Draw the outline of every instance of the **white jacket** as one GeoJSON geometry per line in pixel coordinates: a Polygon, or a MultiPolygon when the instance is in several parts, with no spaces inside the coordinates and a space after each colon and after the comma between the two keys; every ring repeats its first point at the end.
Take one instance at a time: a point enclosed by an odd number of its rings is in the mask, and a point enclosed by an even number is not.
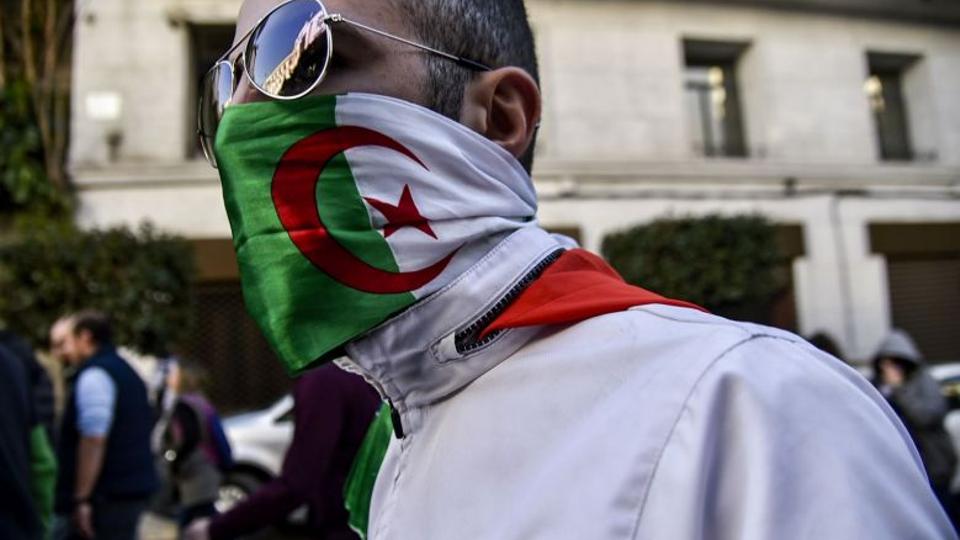
{"type": "Polygon", "coordinates": [[[353,369],[365,374],[399,410],[404,438],[392,441],[374,489],[368,537],[377,540],[422,539],[862,539],[956,538],[928,485],[914,446],[894,413],[861,375],[789,333],[757,325],[733,322],[690,309],[653,305],[597,317],[569,326],[509,330],[471,353],[458,353],[454,336],[486,313],[559,244],[547,234],[537,229],[516,232],[460,279],[348,347],[353,369]]]}

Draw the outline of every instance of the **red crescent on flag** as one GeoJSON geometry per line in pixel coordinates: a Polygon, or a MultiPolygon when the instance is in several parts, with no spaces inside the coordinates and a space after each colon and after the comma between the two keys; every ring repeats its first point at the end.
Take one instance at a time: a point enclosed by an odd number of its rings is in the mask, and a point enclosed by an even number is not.
{"type": "Polygon", "coordinates": [[[316,187],[324,170],[331,159],[346,150],[361,146],[379,146],[401,153],[427,169],[425,165],[405,146],[381,133],[360,127],[344,126],[323,131],[302,139],[288,149],[279,162],[272,181],[272,198],[280,220],[294,244],[311,263],[337,281],[347,286],[364,292],[380,294],[405,293],[421,288],[439,275],[447,266],[458,250],[454,251],[439,261],[423,269],[407,272],[389,272],[369,265],[344,247],[333,238],[320,215],[316,202],[316,187]]]}

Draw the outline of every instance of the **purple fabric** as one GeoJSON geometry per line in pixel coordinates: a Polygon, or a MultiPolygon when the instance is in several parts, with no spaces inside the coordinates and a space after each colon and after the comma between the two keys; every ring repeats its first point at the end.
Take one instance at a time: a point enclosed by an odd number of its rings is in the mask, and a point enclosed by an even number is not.
{"type": "Polygon", "coordinates": [[[355,455],[380,404],[378,394],[358,376],[344,372],[332,364],[326,364],[303,375],[294,386],[294,435],[280,475],[230,511],[212,520],[209,531],[211,540],[220,540],[234,538],[280,522],[292,511],[304,504],[308,504],[310,536],[317,538],[357,538],[348,528],[342,490],[355,455]]]}

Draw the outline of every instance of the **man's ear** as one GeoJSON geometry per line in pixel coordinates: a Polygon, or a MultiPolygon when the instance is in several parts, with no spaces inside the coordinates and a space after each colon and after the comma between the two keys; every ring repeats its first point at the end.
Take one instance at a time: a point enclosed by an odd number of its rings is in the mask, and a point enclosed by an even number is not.
{"type": "Polygon", "coordinates": [[[465,89],[460,121],[464,124],[505,149],[519,159],[528,149],[532,143],[538,125],[540,121],[542,100],[537,83],[526,71],[516,67],[506,67],[475,75],[465,89]]]}

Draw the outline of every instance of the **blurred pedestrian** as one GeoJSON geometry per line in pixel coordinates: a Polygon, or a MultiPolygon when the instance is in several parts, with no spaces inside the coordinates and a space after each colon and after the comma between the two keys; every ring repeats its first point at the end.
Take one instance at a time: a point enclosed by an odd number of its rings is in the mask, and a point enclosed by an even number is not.
{"type": "Polygon", "coordinates": [[[6,347],[8,351],[21,360],[26,368],[29,380],[35,418],[44,428],[51,444],[55,444],[56,440],[54,392],[50,377],[45,368],[39,363],[31,346],[23,338],[8,330],[0,330],[0,346],[6,347]]]}
{"type": "Polygon", "coordinates": [[[179,385],[180,367],[180,361],[178,357],[170,355],[164,355],[157,359],[155,368],[149,382],[149,391],[151,402],[154,407],[155,418],[159,423],[165,416],[169,416],[178,397],[175,388],[179,385]]]}
{"type": "Polygon", "coordinates": [[[812,345],[836,358],[846,362],[843,354],[835,339],[829,334],[825,332],[817,332],[808,338],[808,340],[812,345]]]}
{"type": "Polygon", "coordinates": [[[127,540],[135,538],[139,520],[156,485],[156,479],[150,445],[152,415],[143,381],[113,347],[111,323],[103,313],[86,311],[58,321],[51,331],[51,342],[56,355],[73,370],[68,376],[67,401],[62,421],[58,452],[60,467],[57,484],[56,507],[58,518],[55,534],[57,538],[87,538],[127,540]]]}
{"type": "Polygon", "coordinates": [[[29,439],[30,475],[33,501],[41,522],[41,529],[45,536],[52,526],[55,482],[56,478],[56,461],[53,450],[51,426],[49,422],[53,422],[54,411],[52,386],[45,370],[37,361],[32,349],[26,341],[10,331],[0,331],[0,350],[10,359],[20,362],[27,377],[26,387],[29,398],[30,435],[29,439]]]}
{"type": "Polygon", "coordinates": [[[159,483],[159,488],[151,501],[150,511],[168,517],[177,516],[176,490],[175,483],[170,476],[170,467],[163,455],[164,435],[176,404],[180,373],[179,358],[164,354],[159,357],[148,380],[148,391],[153,410],[155,424],[151,436],[151,447],[154,453],[159,483]]]}
{"type": "Polygon", "coordinates": [[[40,517],[33,495],[33,484],[31,476],[31,431],[33,422],[29,380],[23,363],[4,347],[0,347],[0,538],[13,540],[28,539],[40,539],[43,535],[40,517]]]}
{"type": "Polygon", "coordinates": [[[180,508],[179,524],[182,531],[195,519],[216,515],[215,507],[223,472],[232,467],[232,454],[218,414],[201,390],[205,372],[193,362],[181,362],[175,385],[171,389],[178,397],[172,408],[172,412],[164,428],[162,454],[169,469],[168,475],[176,492],[180,508]]]}
{"type": "Polygon", "coordinates": [[[349,529],[343,496],[344,484],[355,456],[380,403],[377,393],[358,376],[343,371],[330,363],[305,373],[297,382],[294,389],[294,436],[285,458],[281,475],[261,488],[229,511],[210,520],[200,520],[189,527],[187,540],[227,540],[250,534],[271,525],[282,524],[288,515],[306,503],[308,510],[307,536],[329,540],[356,539],[356,534],[349,529]]]}
{"type": "Polygon", "coordinates": [[[947,402],[936,380],[930,375],[921,352],[909,334],[901,329],[894,329],[881,344],[874,357],[874,373],[875,383],[901,418],[916,445],[935,493],[956,527],[958,511],[956,498],[951,494],[951,483],[956,471],[957,461],[956,451],[944,426],[944,419],[948,410],[947,402]]]}

